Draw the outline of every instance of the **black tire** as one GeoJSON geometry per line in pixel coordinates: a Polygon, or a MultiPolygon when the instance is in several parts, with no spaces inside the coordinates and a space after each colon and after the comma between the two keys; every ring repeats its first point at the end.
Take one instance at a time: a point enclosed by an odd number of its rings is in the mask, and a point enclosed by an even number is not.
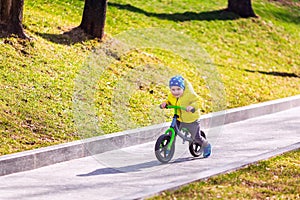
{"type": "Polygon", "coordinates": [[[174,155],[175,149],[175,140],[174,140],[170,150],[171,151],[167,152],[167,147],[170,142],[171,138],[170,135],[166,134],[162,135],[157,139],[155,146],[155,154],[157,159],[162,163],[167,163],[171,160],[174,155]]]}
{"type": "MultiPolygon", "coordinates": [[[[196,142],[194,141],[190,143],[189,146],[189,150],[192,156],[197,157],[199,157],[203,152],[202,146],[196,142]]],[[[202,130],[201,132],[201,136],[205,138],[206,140],[206,136],[204,132],[202,130]]]]}

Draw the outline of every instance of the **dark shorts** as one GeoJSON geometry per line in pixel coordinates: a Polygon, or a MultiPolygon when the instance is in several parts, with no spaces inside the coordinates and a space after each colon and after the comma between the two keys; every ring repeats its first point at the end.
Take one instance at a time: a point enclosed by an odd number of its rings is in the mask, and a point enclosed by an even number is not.
{"type": "Polygon", "coordinates": [[[202,142],[206,142],[206,139],[205,138],[201,136],[200,124],[200,120],[197,120],[191,123],[188,123],[177,121],[177,125],[178,125],[180,131],[183,128],[187,128],[191,134],[193,139],[201,145],[204,143],[202,142]]]}

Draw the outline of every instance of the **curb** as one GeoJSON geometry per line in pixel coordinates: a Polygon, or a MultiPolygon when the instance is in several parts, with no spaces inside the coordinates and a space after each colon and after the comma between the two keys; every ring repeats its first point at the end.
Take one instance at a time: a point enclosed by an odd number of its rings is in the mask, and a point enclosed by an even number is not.
{"type": "MultiPolygon", "coordinates": [[[[0,176],[6,175],[18,172],[30,170],[70,160],[101,153],[119,148],[121,148],[153,141],[169,126],[169,123],[160,124],[142,128],[95,137],[63,144],[56,145],[28,151],[6,155],[0,157],[0,176]]],[[[207,128],[219,126],[244,120],[251,118],[283,111],[291,108],[300,106],[300,95],[290,97],[242,107],[221,111],[204,115],[200,118],[202,127],[207,128]]]]}

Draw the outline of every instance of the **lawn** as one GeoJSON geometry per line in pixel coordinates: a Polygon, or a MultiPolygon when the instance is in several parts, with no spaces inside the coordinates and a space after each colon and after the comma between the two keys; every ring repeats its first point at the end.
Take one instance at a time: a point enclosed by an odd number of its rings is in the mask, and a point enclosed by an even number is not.
{"type": "MultiPolygon", "coordinates": [[[[299,30],[300,22],[299,1],[282,1],[253,0],[253,8],[259,18],[244,19],[225,11],[228,2],[224,0],[209,1],[189,0],[156,0],[150,1],[138,0],[111,0],[108,4],[105,32],[105,38],[101,41],[91,39],[78,30],[72,30],[80,24],[84,1],[76,0],[57,1],[25,0],[23,22],[26,34],[32,39],[27,42],[16,38],[0,38],[0,126],[1,138],[0,155],[8,154],[76,140],[96,135],[108,134],[113,132],[155,124],[169,120],[170,114],[163,114],[156,106],[166,97],[168,78],[173,74],[182,74],[191,82],[202,101],[201,110],[203,114],[225,109],[239,107],[300,94],[300,51],[299,47],[300,37],[299,30]]],[[[291,153],[282,158],[290,160],[291,153]]],[[[276,165],[276,159],[271,162],[276,165]]]]}
{"type": "Polygon", "coordinates": [[[1,112],[0,122],[1,140],[0,155],[71,141],[91,136],[86,130],[99,129],[94,135],[104,134],[159,123],[168,120],[170,115],[165,115],[155,108],[165,98],[167,90],[167,80],[173,74],[181,74],[191,81],[196,92],[200,95],[202,102],[201,112],[205,113],[252,104],[299,94],[300,89],[299,66],[299,30],[299,5],[283,5],[275,2],[261,1],[253,1],[253,7],[259,18],[244,19],[223,10],[226,6],[226,1],[202,2],[192,0],[186,1],[135,1],[115,0],[108,3],[107,17],[105,30],[106,36],[103,42],[90,39],[79,31],[71,30],[80,24],[83,5],[83,1],[25,1],[23,21],[26,33],[33,39],[29,41],[23,41],[16,38],[1,38],[0,90],[1,112]],[[124,43],[115,50],[119,55],[108,65],[99,62],[106,59],[98,51],[115,39],[124,43]],[[131,45],[129,52],[124,52],[124,45],[131,45]],[[85,95],[84,102],[77,95],[85,95]],[[83,94],[77,91],[88,91],[83,94]],[[129,94],[122,92],[130,90],[129,94]],[[83,103],[87,106],[80,107],[83,103]]]}
{"type": "Polygon", "coordinates": [[[221,175],[204,180],[195,182],[189,185],[184,186],[174,191],[164,191],[161,195],[149,198],[149,200],[168,199],[173,199],[171,200],[179,199],[183,200],[184,199],[300,199],[300,191],[299,187],[300,181],[300,163],[299,158],[300,154],[300,150],[296,150],[270,159],[266,161],[262,161],[258,163],[251,165],[231,173],[221,175]]]}

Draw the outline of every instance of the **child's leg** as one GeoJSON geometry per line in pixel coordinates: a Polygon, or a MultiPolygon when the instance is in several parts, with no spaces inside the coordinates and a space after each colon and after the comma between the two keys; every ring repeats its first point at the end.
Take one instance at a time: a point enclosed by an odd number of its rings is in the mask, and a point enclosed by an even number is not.
{"type": "Polygon", "coordinates": [[[180,129],[184,127],[185,128],[187,128],[190,132],[192,136],[193,139],[202,146],[203,144],[203,146],[207,146],[208,145],[208,141],[203,137],[201,135],[200,125],[200,121],[198,120],[196,121],[191,123],[187,123],[181,122],[180,125],[180,129]]]}

